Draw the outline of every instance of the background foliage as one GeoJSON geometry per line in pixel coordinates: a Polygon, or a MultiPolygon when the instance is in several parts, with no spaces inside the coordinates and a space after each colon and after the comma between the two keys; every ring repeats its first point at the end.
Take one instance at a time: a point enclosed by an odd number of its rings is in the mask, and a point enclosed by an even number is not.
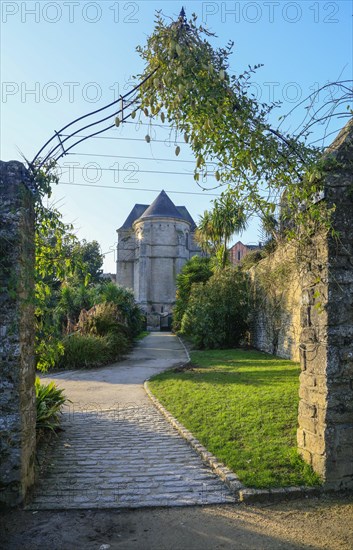
{"type": "Polygon", "coordinates": [[[143,318],[131,292],[101,278],[103,259],[97,242],[78,241],[73,226],[64,222],[60,213],[55,207],[43,205],[45,195],[50,197],[51,185],[57,183],[54,163],[50,164],[39,169],[33,168],[33,174],[38,192],[36,204],[36,253],[35,274],[36,356],[37,368],[44,372],[53,367],[72,368],[102,364],[119,358],[127,351],[133,339],[143,328],[143,318]],[[100,308],[90,317],[91,327],[83,326],[78,323],[82,312],[85,312],[100,304],[100,308]]]}
{"type": "Polygon", "coordinates": [[[197,283],[193,284],[187,306],[182,318],[180,333],[191,339],[198,348],[230,348],[238,346],[246,334],[249,314],[249,301],[247,276],[239,270],[232,268],[227,268],[221,271],[216,272],[204,283],[197,283]]]}

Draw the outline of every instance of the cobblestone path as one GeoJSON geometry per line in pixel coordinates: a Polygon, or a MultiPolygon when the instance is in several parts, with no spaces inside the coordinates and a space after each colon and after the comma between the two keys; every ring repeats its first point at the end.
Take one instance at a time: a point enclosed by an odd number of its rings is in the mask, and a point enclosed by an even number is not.
{"type": "MultiPolygon", "coordinates": [[[[50,448],[47,458],[48,464],[28,508],[34,510],[45,509],[146,507],[151,506],[178,506],[222,503],[235,501],[229,490],[157,410],[143,392],[142,384],[130,384],[125,368],[131,369],[130,378],[135,380],[137,376],[136,369],[140,368],[141,383],[146,376],[146,370],[138,364],[143,362],[143,356],[150,361],[150,368],[155,372],[179,361],[183,351],[177,339],[170,334],[168,340],[162,338],[168,336],[155,333],[143,340],[135,356],[140,358],[134,362],[134,352],[126,362],[108,368],[114,369],[116,390],[119,390],[116,376],[120,368],[129,400],[111,404],[112,388],[108,388],[108,408],[104,407],[103,393],[96,391],[97,402],[84,404],[82,397],[79,402],[72,403],[64,415],[63,426],[64,430],[50,448]],[[163,361],[166,343],[173,348],[169,358],[163,361]],[[156,352],[160,352],[160,358],[156,357],[156,352]],[[151,349],[154,355],[151,359],[151,349]]],[[[108,383],[107,369],[97,370],[92,375],[75,373],[72,380],[67,375],[54,379],[61,387],[68,388],[67,395],[76,395],[74,388],[81,383],[81,394],[93,383],[98,387],[102,378],[108,383]]]]}

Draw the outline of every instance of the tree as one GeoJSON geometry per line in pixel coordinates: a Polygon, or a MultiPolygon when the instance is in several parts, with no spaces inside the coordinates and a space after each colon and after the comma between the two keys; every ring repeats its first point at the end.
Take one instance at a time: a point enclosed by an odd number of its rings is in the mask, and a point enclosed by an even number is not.
{"type": "Polygon", "coordinates": [[[85,239],[83,241],[76,243],[72,250],[72,252],[76,258],[81,260],[77,262],[76,275],[78,279],[82,282],[84,281],[88,274],[90,283],[98,283],[103,272],[102,268],[103,262],[103,256],[100,251],[99,243],[95,240],[88,243],[85,239]]]}
{"type": "Polygon", "coordinates": [[[76,266],[73,257],[67,252],[77,244],[77,239],[73,232],[73,227],[63,222],[61,214],[54,208],[44,208],[41,203],[37,203],[36,210],[36,222],[35,245],[36,252],[35,271],[35,304],[36,326],[36,346],[37,368],[44,371],[55,364],[63,350],[61,342],[61,327],[58,321],[58,295],[63,281],[73,278],[76,266]]]}
{"type": "MultiPolygon", "coordinates": [[[[320,174],[325,166],[318,167],[322,150],[306,144],[307,132],[298,139],[271,126],[269,120],[271,112],[277,104],[266,104],[253,97],[249,91],[251,75],[261,66],[256,65],[236,75],[229,75],[229,58],[232,52],[233,42],[215,51],[207,39],[213,35],[201,26],[197,26],[197,19],[195,15],[187,22],[183,11],[177,20],[169,24],[157,13],[155,29],[147,41],[146,46],[137,49],[145,63],[144,72],[137,77],[143,83],[139,88],[139,104],[146,116],[153,118],[158,116],[162,122],[167,120],[176,136],[184,136],[185,142],[189,143],[196,159],[194,177],[200,186],[200,176],[208,176],[208,161],[218,167],[213,173],[216,185],[229,185],[233,201],[245,205],[245,210],[263,215],[273,215],[284,190],[286,190],[286,200],[296,226],[304,229],[308,226],[307,217],[327,223],[327,214],[323,205],[314,200],[322,185],[320,174]],[[298,204],[310,204],[310,209],[299,209],[298,204]]],[[[300,232],[291,230],[291,235],[295,237],[300,232]]],[[[175,152],[179,156],[180,148],[178,144],[175,152]]],[[[151,136],[146,136],[148,143],[151,136]]]]}
{"type": "Polygon", "coordinates": [[[196,239],[202,249],[214,256],[216,260],[216,265],[222,269],[226,267],[228,260],[228,246],[230,239],[234,233],[239,233],[245,229],[247,225],[247,216],[243,207],[233,200],[232,192],[222,193],[221,198],[214,200],[214,207],[212,211],[205,211],[198,225],[196,233],[196,239]]]}
{"type": "Polygon", "coordinates": [[[250,311],[247,275],[240,270],[231,267],[215,273],[204,283],[197,283],[192,286],[190,295],[186,309],[182,318],[181,333],[190,338],[198,348],[230,348],[238,346],[246,333],[250,311]]]}
{"type": "Polygon", "coordinates": [[[193,283],[205,283],[212,276],[212,270],[209,258],[194,256],[184,265],[180,273],[177,277],[176,284],[176,303],[173,309],[173,330],[177,332],[180,330],[181,326],[182,318],[187,308],[193,283]]]}

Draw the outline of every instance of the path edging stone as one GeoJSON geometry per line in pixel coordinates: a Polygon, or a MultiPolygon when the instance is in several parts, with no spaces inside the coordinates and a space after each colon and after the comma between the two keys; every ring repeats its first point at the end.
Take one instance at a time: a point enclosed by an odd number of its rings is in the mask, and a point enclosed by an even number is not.
{"type": "MultiPolygon", "coordinates": [[[[295,499],[312,496],[321,496],[324,490],[320,487],[309,487],[305,486],[261,489],[248,488],[243,485],[236,474],[221,462],[211,453],[168,411],[152,393],[148,386],[149,378],[144,383],[144,388],[148,396],[157,409],[161,412],[168,421],[191,446],[201,457],[204,462],[209,465],[241,503],[242,502],[249,504],[269,501],[276,502],[285,499],[295,499]]],[[[179,341],[183,347],[186,354],[187,360],[180,366],[182,367],[191,362],[190,354],[182,339],[178,336],[179,341]]],[[[169,370],[175,367],[171,367],[169,370]]]]}
{"type": "Polygon", "coordinates": [[[190,431],[185,428],[160,402],[152,393],[148,385],[148,379],[144,384],[144,388],[148,396],[157,409],[163,414],[168,421],[201,457],[204,462],[207,463],[226,485],[233,494],[237,497],[238,501],[249,504],[265,502],[269,501],[274,502],[291,499],[295,499],[312,496],[319,496],[323,494],[322,487],[309,487],[305,486],[261,489],[250,488],[244,487],[236,474],[222,463],[197,440],[190,431]]]}

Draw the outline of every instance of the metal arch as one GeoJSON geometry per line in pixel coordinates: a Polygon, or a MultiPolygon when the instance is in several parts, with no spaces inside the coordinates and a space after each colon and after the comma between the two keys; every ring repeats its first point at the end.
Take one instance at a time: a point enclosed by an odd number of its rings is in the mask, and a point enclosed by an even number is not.
{"type": "Polygon", "coordinates": [[[138,107],[138,101],[137,92],[141,86],[147,82],[156,72],[157,68],[146,77],[137,85],[123,96],[120,95],[118,99],[101,108],[88,113],[72,121],[54,133],[50,139],[43,145],[29,164],[30,168],[40,168],[51,159],[57,161],[68,153],[72,149],[82,142],[90,138],[105,132],[111,128],[115,127],[115,123],[109,125],[76,140],[75,137],[82,132],[110,120],[120,114],[122,123],[131,117],[132,108],[129,113],[127,110],[133,106],[138,107]],[[111,113],[107,116],[80,127],[75,130],[73,127],[83,120],[98,114],[120,103],[120,108],[111,113]],[[61,135],[65,131],[69,134],[64,137],[61,135]],[[58,140],[58,144],[53,143],[55,139],[58,140]],[[75,142],[71,143],[72,139],[75,142]]]}

